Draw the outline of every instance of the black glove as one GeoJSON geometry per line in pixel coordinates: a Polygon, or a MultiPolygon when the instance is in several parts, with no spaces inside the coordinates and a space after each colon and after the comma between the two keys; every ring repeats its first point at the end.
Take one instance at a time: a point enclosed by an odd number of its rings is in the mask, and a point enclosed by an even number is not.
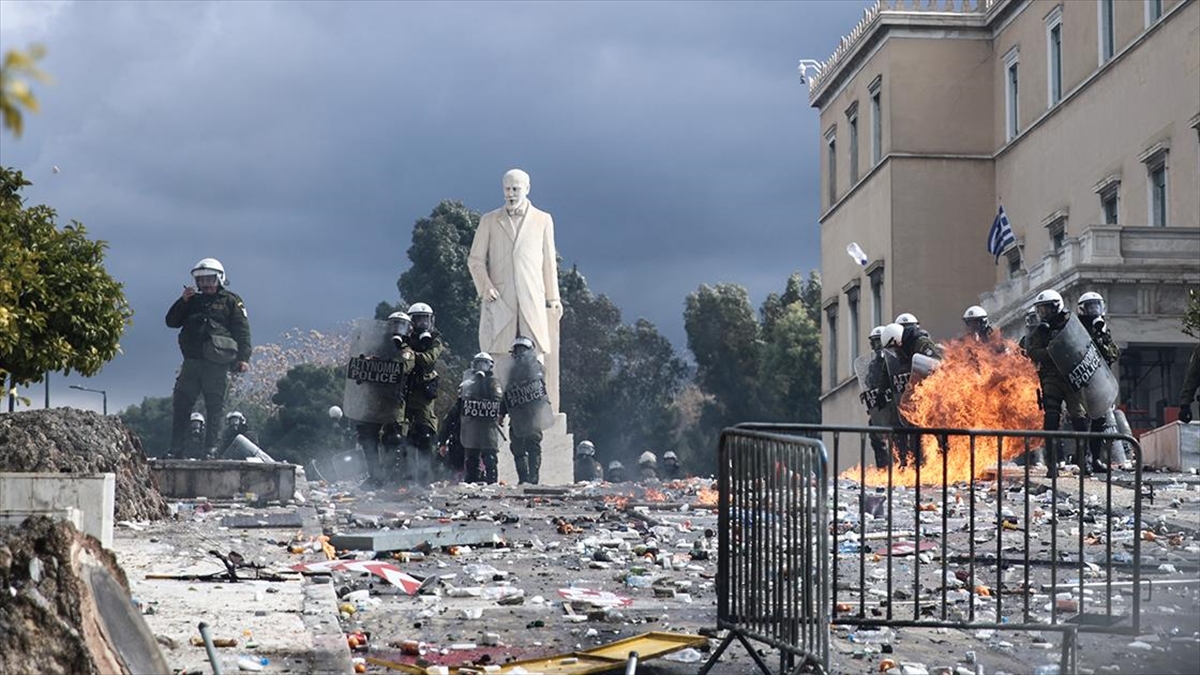
{"type": "Polygon", "coordinates": [[[1179,413],[1178,417],[1179,421],[1186,424],[1191,422],[1192,418],[1190,401],[1186,404],[1179,406],[1179,413]]]}
{"type": "Polygon", "coordinates": [[[1050,331],[1050,325],[1047,321],[1042,321],[1037,325],[1037,330],[1042,331],[1050,331]]]}

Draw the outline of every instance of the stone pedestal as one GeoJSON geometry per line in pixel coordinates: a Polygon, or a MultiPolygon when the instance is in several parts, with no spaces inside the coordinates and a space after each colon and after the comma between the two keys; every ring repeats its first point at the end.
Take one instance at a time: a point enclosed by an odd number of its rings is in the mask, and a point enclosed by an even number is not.
{"type": "MultiPolygon", "coordinates": [[[[553,426],[543,432],[542,451],[542,460],[539,485],[565,485],[573,482],[573,466],[574,446],[573,435],[567,432],[567,419],[565,413],[556,413],[553,426]]],[[[509,440],[502,440],[502,446],[498,454],[498,474],[500,480],[510,485],[517,484],[517,477],[509,440]]],[[[507,417],[502,428],[505,437],[511,440],[507,417]]]]}

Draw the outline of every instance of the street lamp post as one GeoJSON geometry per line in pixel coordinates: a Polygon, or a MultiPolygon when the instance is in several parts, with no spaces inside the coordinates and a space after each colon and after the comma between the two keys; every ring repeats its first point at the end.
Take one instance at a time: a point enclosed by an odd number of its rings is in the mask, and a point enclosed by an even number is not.
{"type": "Polygon", "coordinates": [[[106,390],[94,389],[76,385],[69,385],[69,388],[82,391],[102,394],[103,398],[102,406],[103,414],[107,417],[107,394],[106,390]]]}

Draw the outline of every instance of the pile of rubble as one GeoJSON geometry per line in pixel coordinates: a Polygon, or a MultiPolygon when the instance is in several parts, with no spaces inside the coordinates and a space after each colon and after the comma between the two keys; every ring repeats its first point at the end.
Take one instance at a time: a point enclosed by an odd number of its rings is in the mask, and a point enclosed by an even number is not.
{"type": "Polygon", "coordinates": [[[120,520],[155,520],[167,516],[167,505],[154,483],[140,439],[117,418],[70,408],[53,408],[0,415],[0,472],[80,473],[84,474],[115,473],[115,519],[120,520]]]}
{"type": "Polygon", "coordinates": [[[79,533],[71,524],[33,516],[18,527],[0,530],[0,672],[76,675],[164,671],[165,665],[153,644],[138,633],[144,630],[130,606],[128,581],[112,553],[102,548],[95,539],[79,533]]]}

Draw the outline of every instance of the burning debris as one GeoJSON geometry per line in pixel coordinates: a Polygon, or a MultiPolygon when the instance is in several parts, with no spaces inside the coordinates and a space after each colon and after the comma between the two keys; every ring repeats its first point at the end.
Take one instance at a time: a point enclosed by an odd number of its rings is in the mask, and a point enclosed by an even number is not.
{"type": "MultiPolygon", "coordinates": [[[[929,375],[909,382],[900,405],[903,417],[912,427],[1008,430],[1038,429],[1042,426],[1038,403],[1038,378],[1033,365],[1013,342],[996,338],[987,342],[962,337],[946,344],[941,365],[929,375]]],[[[946,483],[966,482],[982,476],[1001,462],[1016,459],[1026,452],[1025,446],[1017,442],[998,444],[995,437],[975,439],[973,463],[971,439],[951,436],[943,448],[937,435],[921,435],[920,440],[920,482],[925,485],[942,485],[944,455],[946,483]]],[[[891,485],[917,485],[918,470],[896,446],[910,440],[898,435],[889,449],[892,457],[891,485]]],[[[889,486],[888,467],[854,467],[843,473],[841,477],[857,480],[872,486],[889,486]]]]}

